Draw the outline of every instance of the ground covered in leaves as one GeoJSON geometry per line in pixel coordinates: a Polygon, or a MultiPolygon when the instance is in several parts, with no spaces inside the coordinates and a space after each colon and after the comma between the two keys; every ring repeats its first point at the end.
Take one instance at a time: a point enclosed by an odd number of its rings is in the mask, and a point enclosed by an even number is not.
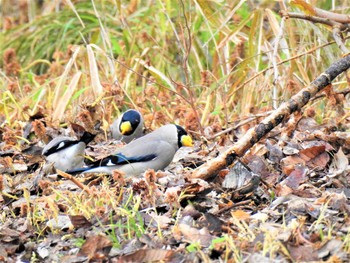
{"type": "MultiPolygon", "coordinates": [[[[245,157],[209,180],[191,179],[191,170],[207,160],[211,159],[228,147],[244,133],[245,125],[216,140],[203,142],[197,140],[193,148],[181,148],[166,171],[155,172],[150,170],[139,178],[125,178],[116,171],[113,176],[99,175],[81,176],[75,177],[83,186],[49,171],[40,154],[41,140],[35,140],[29,145],[10,145],[14,138],[9,131],[2,133],[1,170],[1,223],[0,231],[1,241],[0,259],[7,262],[37,260],[69,262],[99,261],[122,262],[154,261],[161,260],[168,262],[222,261],[275,262],[329,260],[333,262],[347,261],[350,247],[349,224],[349,161],[347,155],[350,149],[349,133],[345,131],[349,122],[344,122],[342,127],[319,125],[311,118],[299,114],[291,117],[288,122],[274,129],[271,135],[253,147],[245,157]]],[[[100,157],[114,151],[121,146],[112,141],[100,141],[96,140],[88,148],[87,153],[91,158],[100,157]]],[[[205,132],[212,133],[213,127],[206,127],[205,132]]],[[[47,131],[47,136],[54,135],[47,131]]]]}
{"type": "MultiPolygon", "coordinates": [[[[23,1],[2,1],[0,11],[0,203],[0,262],[252,262],[350,262],[350,171],[349,158],[350,152],[349,79],[344,73],[300,110],[287,118],[256,144],[240,159],[206,180],[193,177],[193,170],[224,152],[282,103],[306,86],[346,52],[348,21],[333,21],[334,13],[328,18],[311,16],[329,14],[303,1],[234,1],[117,1],[23,1]],[[115,152],[122,144],[111,139],[109,126],[118,115],[129,108],[136,108],[144,115],[146,133],[170,122],[182,125],[194,139],[194,147],[180,149],[165,171],[147,171],[138,178],[129,178],[115,171],[113,175],[93,174],[72,176],[53,169],[41,155],[43,147],[54,137],[61,135],[79,138],[85,130],[97,135],[86,149],[86,164],[115,152]]],[[[316,1],[322,9],[347,14],[350,6],[344,1],[316,1]]]]}

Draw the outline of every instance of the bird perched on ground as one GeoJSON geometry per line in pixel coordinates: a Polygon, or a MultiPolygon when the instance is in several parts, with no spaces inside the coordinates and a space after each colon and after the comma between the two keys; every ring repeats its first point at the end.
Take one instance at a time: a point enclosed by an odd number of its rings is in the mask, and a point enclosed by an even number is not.
{"type": "Polygon", "coordinates": [[[55,138],[48,143],[44,148],[41,154],[46,157],[46,160],[50,163],[52,163],[55,168],[60,170],[65,171],[78,168],[83,167],[84,163],[84,152],[87,145],[90,142],[94,139],[95,135],[85,131],[81,138],[78,140],[72,139],[74,138],[60,136],[55,138]]]}
{"type": "Polygon", "coordinates": [[[187,133],[182,127],[174,124],[168,124],[146,135],[135,140],[121,148],[117,153],[96,161],[87,167],[66,172],[73,174],[91,172],[112,174],[112,171],[116,169],[123,172],[128,176],[137,176],[139,175],[148,169],[161,170],[167,167],[171,162],[177,150],[183,146],[193,146],[191,137],[187,133]]]}
{"type": "Polygon", "coordinates": [[[130,109],[122,114],[119,118],[115,120],[111,126],[111,130],[113,139],[120,140],[126,143],[128,143],[137,138],[141,137],[143,134],[143,118],[140,112],[136,111],[137,110],[130,109]]]}

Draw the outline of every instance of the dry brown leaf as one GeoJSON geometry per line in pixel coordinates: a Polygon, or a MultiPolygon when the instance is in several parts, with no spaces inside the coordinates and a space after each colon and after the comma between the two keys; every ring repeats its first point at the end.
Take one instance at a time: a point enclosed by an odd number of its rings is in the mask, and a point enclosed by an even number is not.
{"type": "Polygon", "coordinates": [[[231,215],[239,220],[248,220],[250,218],[250,214],[249,214],[246,212],[242,210],[235,210],[237,211],[233,211],[231,214],[231,215]]]}
{"type": "Polygon", "coordinates": [[[303,262],[316,261],[318,260],[317,253],[313,247],[314,246],[309,245],[293,246],[288,245],[288,250],[292,258],[295,262],[303,262]]]}
{"type": "Polygon", "coordinates": [[[108,254],[111,249],[113,244],[112,243],[108,238],[104,236],[99,235],[97,236],[92,236],[88,238],[81,248],[79,254],[86,256],[93,260],[102,260],[107,258],[108,254]]]}
{"type": "Polygon", "coordinates": [[[332,174],[338,174],[343,172],[348,168],[349,164],[349,160],[347,156],[344,153],[341,147],[340,147],[338,151],[334,156],[333,160],[330,166],[329,173],[332,174]]]}
{"type": "Polygon", "coordinates": [[[121,263],[142,262],[156,262],[154,261],[160,262],[158,261],[165,262],[169,262],[175,254],[175,251],[171,250],[159,249],[141,249],[131,254],[120,257],[119,258],[116,262],[121,263]]]}
{"type": "Polygon", "coordinates": [[[178,225],[178,229],[186,241],[191,242],[189,243],[199,242],[201,246],[207,247],[210,246],[211,242],[214,237],[211,235],[206,227],[199,229],[196,228],[192,226],[193,222],[192,217],[191,219],[189,216],[185,216],[178,225]]]}
{"type": "Polygon", "coordinates": [[[69,215],[71,222],[75,228],[79,228],[90,227],[92,224],[87,220],[85,216],[81,215],[69,215]]]}
{"type": "Polygon", "coordinates": [[[293,192],[293,188],[292,190],[291,188],[287,186],[282,184],[278,184],[275,189],[276,196],[286,196],[292,193],[293,192]]]}
{"type": "Polygon", "coordinates": [[[307,175],[308,169],[305,167],[301,165],[296,165],[295,169],[292,171],[286,179],[285,181],[287,186],[293,189],[297,189],[298,188],[300,184],[304,183],[307,179],[307,175]]]}
{"type": "Polygon", "coordinates": [[[329,147],[327,143],[320,141],[315,141],[307,144],[305,148],[299,151],[299,153],[295,155],[289,156],[281,160],[282,169],[284,173],[288,175],[295,170],[296,165],[302,165],[306,166],[311,169],[318,170],[324,169],[328,163],[330,159],[329,154],[325,151],[329,149],[329,147]]]}

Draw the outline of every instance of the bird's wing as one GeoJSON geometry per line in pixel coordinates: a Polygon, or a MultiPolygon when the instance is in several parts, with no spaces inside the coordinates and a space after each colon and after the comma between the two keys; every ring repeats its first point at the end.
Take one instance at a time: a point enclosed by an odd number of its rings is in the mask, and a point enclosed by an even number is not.
{"type": "Polygon", "coordinates": [[[108,166],[112,166],[128,164],[134,163],[147,162],[157,157],[157,155],[153,154],[134,156],[127,157],[122,154],[120,152],[119,154],[111,155],[95,162],[93,163],[91,167],[108,166]]]}
{"type": "Polygon", "coordinates": [[[73,140],[65,139],[63,140],[62,140],[49,147],[43,151],[42,155],[47,156],[51,155],[52,154],[67,148],[75,144],[79,143],[79,140],[73,140]]]}

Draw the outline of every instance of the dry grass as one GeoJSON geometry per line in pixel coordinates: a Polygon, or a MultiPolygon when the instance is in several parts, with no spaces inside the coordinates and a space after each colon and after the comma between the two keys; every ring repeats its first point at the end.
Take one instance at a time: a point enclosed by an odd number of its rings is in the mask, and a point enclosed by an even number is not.
{"type": "MultiPolygon", "coordinates": [[[[218,121],[223,127],[236,120],[271,108],[275,99],[279,105],[298,89],[307,84],[325,68],[319,65],[328,65],[341,55],[336,45],[320,46],[333,41],[326,28],[303,21],[287,19],[276,57],[273,58],[274,40],[278,34],[280,19],[273,10],[278,7],[278,3],[252,7],[251,2],[237,1],[225,3],[184,2],[180,4],[170,1],[165,4],[158,1],[143,8],[134,3],[124,3],[122,11],[111,0],[93,4],[96,9],[88,2],[76,3],[61,7],[59,12],[51,12],[25,24],[3,31],[4,44],[0,52],[4,58],[9,47],[15,48],[17,61],[20,67],[19,72],[11,72],[12,61],[3,60],[3,68],[13,74],[3,74],[0,81],[4,90],[1,107],[7,113],[9,108],[17,109],[6,115],[6,121],[12,128],[16,121],[25,120],[39,110],[52,117],[52,121],[58,120],[62,122],[75,121],[80,105],[93,105],[101,109],[104,118],[108,123],[116,113],[130,107],[140,108],[146,114],[150,112],[161,112],[164,118],[155,124],[147,122],[149,128],[171,121],[184,122],[182,115],[176,113],[180,105],[184,105],[185,115],[193,111],[203,127],[218,121]],[[273,85],[273,69],[265,70],[272,66],[273,59],[279,62],[277,86],[273,85]],[[162,100],[170,100],[174,111],[162,104],[162,100]],[[62,32],[52,31],[52,26],[59,28],[62,32]]],[[[340,89],[346,85],[339,81],[336,88],[340,89]]]]}

